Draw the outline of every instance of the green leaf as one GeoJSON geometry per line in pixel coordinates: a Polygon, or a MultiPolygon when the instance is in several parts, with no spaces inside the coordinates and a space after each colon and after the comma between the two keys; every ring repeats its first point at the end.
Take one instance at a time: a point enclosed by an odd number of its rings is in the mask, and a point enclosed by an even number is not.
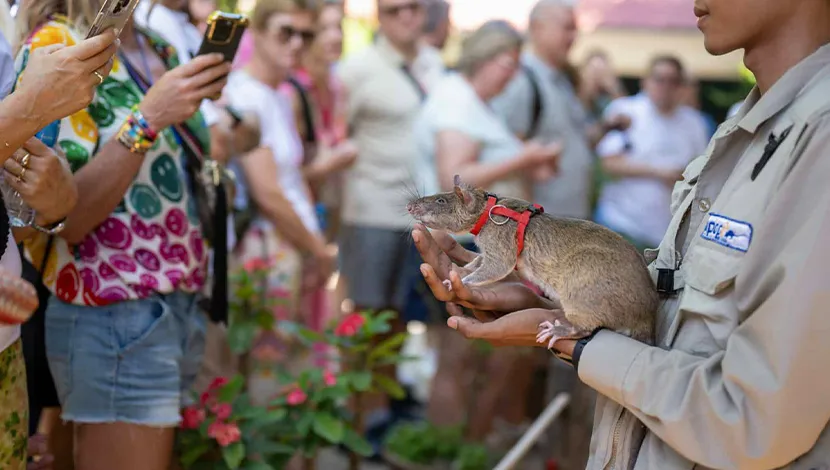
{"type": "Polygon", "coordinates": [[[210,450],[211,442],[206,440],[195,442],[192,446],[188,446],[181,454],[180,461],[183,467],[187,468],[197,461],[209,450],[210,450]]]}
{"type": "Polygon", "coordinates": [[[314,420],[314,416],[310,413],[306,413],[298,420],[296,426],[298,432],[302,435],[307,435],[311,429],[314,420]]]}
{"type": "Polygon", "coordinates": [[[416,361],[420,359],[420,358],[416,356],[400,355],[389,355],[391,356],[384,357],[375,362],[374,365],[376,367],[395,364],[399,364],[405,362],[416,361]]]}
{"type": "Polygon", "coordinates": [[[240,375],[237,375],[230,379],[228,383],[221,388],[218,393],[218,398],[220,402],[232,402],[241,391],[245,383],[244,377],[240,375]]]}
{"type": "Polygon", "coordinates": [[[240,441],[232,444],[222,449],[222,455],[225,462],[231,470],[234,470],[239,468],[245,456],[245,445],[240,441]]]}
{"type": "Polygon", "coordinates": [[[379,374],[376,374],[374,378],[375,384],[384,391],[391,397],[395,399],[401,399],[405,398],[406,394],[405,390],[395,381],[387,376],[379,374]]]}
{"type": "Polygon", "coordinates": [[[407,333],[399,333],[385,340],[372,350],[368,358],[370,362],[387,355],[394,354],[397,349],[399,349],[407,338],[407,333]]]}
{"type": "Polygon", "coordinates": [[[315,433],[329,442],[333,444],[338,444],[343,440],[344,434],[344,423],[328,413],[318,413],[314,415],[313,428],[315,433]]]}
{"type": "Polygon", "coordinates": [[[343,444],[352,451],[361,456],[368,457],[373,454],[373,449],[369,442],[356,432],[350,428],[345,428],[343,439],[343,444]]]}
{"type": "Polygon", "coordinates": [[[228,333],[228,341],[231,351],[236,354],[241,354],[250,350],[257,332],[257,324],[250,322],[233,322],[229,328],[228,333]]]}
{"type": "Polygon", "coordinates": [[[349,374],[349,378],[354,389],[361,392],[368,391],[371,387],[372,380],[372,376],[371,372],[367,371],[360,371],[349,374]]]}

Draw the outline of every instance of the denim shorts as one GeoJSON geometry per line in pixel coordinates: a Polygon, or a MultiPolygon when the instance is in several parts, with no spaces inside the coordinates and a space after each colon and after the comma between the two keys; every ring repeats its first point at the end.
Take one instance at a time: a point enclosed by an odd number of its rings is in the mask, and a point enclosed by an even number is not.
{"type": "Polygon", "coordinates": [[[100,307],[82,306],[67,304],[52,296],[46,310],[46,341],[47,357],[62,407],[62,419],[78,423],[109,423],[118,422],[159,427],[171,427],[180,423],[180,408],[191,403],[190,388],[200,368],[205,344],[206,317],[197,304],[198,295],[176,292],[168,295],[156,295],[142,300],[128,301],[100,307]]]}

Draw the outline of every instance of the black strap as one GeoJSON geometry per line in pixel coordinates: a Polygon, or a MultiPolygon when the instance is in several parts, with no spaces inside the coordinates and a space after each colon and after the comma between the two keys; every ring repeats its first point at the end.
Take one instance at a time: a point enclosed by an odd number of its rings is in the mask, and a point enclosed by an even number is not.
{"type": "Polygon", "coordinates": [[[0,215],[0,233],[3,239],[0,243],[0,258],[1,260],[8,248],[9,233],[11,229],[10,223],[4,199],[1,190],[0,193],[0,215]]]}
{"type": "Polygon", "coordinates": [[[528,131],[528,134],[524,137],[527,139],[534,137],[538,131],[540,123],[543,104],[542,101],[540,87],[536,75],[529,66],[522,64],[521,66],[530,83],[532,96],[531,121],[528,131]]]}
{"type": "MultiPolygon", "coordinates": [[[[216,201],[214,212],[210,217],[210,222],[202,220],[203,225],[210,224],[202,227],[204,233],[208,233],[207,238],[211,241],[213,250],[213,282],[208,315],[214,323],[227,323],[228,315],[228,302],[227,293],[228,289],[227,208],[227,198],[223,181],[215,186],[216,201]]],[[[188,177],[193,198],[207,198],[200,189],[202,185],[201,174],[203,169],[205,157],[204,152],[199,140],[186,124],[174,124],[170,129],[176,136],[185,155],[184,167],[188,177]]],[[[152,85],[149,77],[144,77],[139,70],[132,65],[127,58],[122,56],[122,62],[129,73],[143,93],[147,92],[152,85]]],[[[164,50],[152,47],[164,63],[168,63],[164,50]]],[[[207,204],[206,200],[201,203],[207,204]]]]}
{"type": "Polygon", "coordinates": [[[427,97],[426,91],[418,80],[411,71],[407,64],[402,64],[400,68],[409,81],[413,84],[419,96],[421,102],[425,101],[427,97]]]}
{"type": "Polygon", "coordinates": [[[775,136],[772,132],[768,138],[768,142],[761,157],[754,167],[751,176],[751,180],[754,181],[774,154],[780,145],[787,137],[790,133],[793,127],[792,125],[787,128],[778,136],[775,136]]]}
{"type": "Polygon", "coordinates": [[[316,143],[316,137],[312,107],[308,95],[308,93],[304,86],[294,77],[290,76],[287,81],[296,91],[300,99],[303,115],[303,124],[306,130],[305,141],[307,143],[312,144],[316,143]]]}

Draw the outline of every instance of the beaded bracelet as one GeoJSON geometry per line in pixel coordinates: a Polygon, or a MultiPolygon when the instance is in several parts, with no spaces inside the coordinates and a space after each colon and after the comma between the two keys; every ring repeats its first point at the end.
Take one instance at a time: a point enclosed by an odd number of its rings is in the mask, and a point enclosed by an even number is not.
{"type": "Polygon", "coordinates": [[[146,120],[136,106],[134,106],[131,113],[123,124],[117,135],[117,140],[134,153],[144,154],[153,146],[158,135],[149,125],[146,120]]]}

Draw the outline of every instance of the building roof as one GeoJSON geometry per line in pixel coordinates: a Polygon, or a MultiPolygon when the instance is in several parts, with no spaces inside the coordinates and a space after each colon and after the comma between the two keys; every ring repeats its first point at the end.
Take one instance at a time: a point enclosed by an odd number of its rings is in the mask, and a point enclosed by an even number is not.
{"type": "Polygon", "coordinates": [[[696,28],[696,18],[693,12],[693,6],[691,0],[579,0],[577,4],[580,20],[580,26],[584,29],[592,30],[598,28],[634,28],[657,29],[689,29],[696,28]]]}

